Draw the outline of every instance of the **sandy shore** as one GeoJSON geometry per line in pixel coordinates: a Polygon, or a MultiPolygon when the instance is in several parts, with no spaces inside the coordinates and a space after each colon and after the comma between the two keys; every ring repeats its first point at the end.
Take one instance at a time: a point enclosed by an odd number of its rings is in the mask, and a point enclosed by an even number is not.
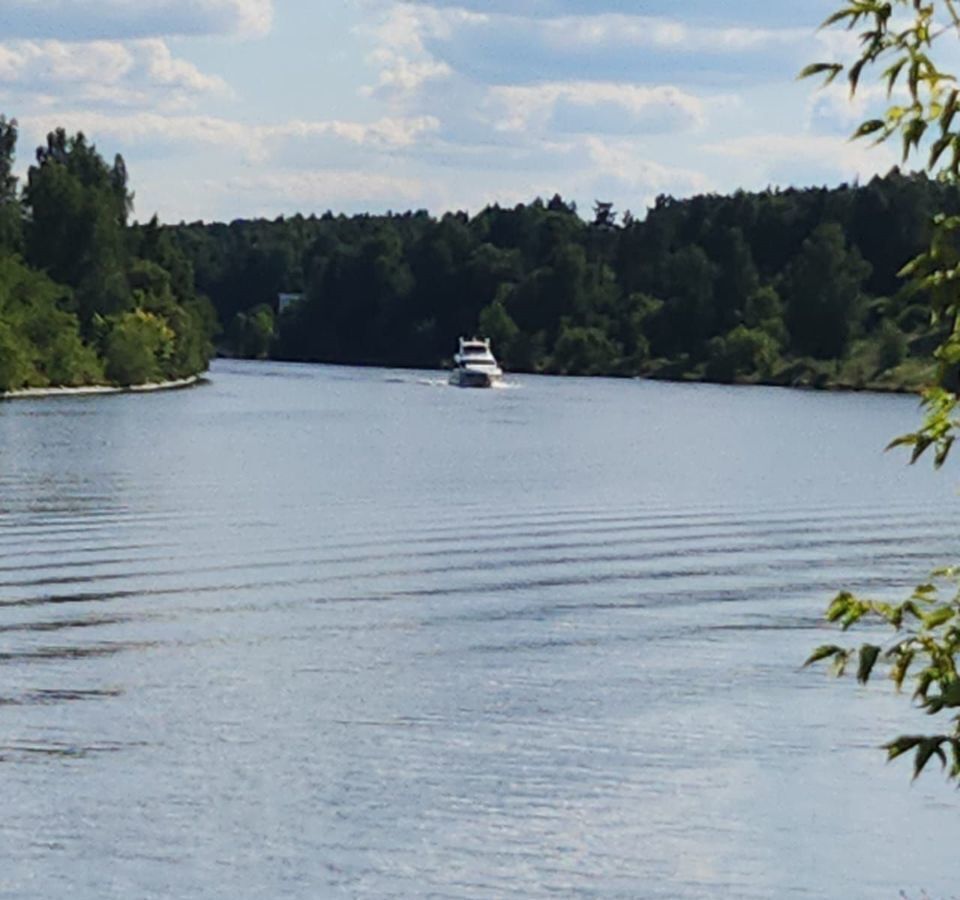
{"type": "Polygon", "coordinates": [[[30,388],[6,392],[0,392],[0,399],[21,399],[127,393],[140,393],[187,388],[196,385],[203,380],[202,376],[195,375],[186,378],[168,381],[127,386],[92,385],[77,387],[62,387],[30,388]]]}

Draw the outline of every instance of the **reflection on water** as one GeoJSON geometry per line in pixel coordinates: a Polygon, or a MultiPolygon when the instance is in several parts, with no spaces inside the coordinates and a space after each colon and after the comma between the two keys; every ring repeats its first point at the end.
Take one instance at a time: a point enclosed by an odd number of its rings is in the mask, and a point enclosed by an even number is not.
{"type": "Polygon", "coordinates": [[[948,895],[955,880],[938,849],[960,835],[951,793],[932,776],[911,787],[904,768],[884,767],[877,744],[916,720],[884,689],[835,685],[797,665],[822,637],[818,613],[833,590],[851,585],[889,596],[954,554],[957,510],[950,484],[879,450],[916,417],[915,400],[598,380],[515,378],[509,391],[463,391],[433,374],[224,362],[207,388],[164,395],[73,398],[0,405],[0,771],[4,778],[0,895],[17,897],[620,896],[653,898],[895,896],[899,890],[948,895]],[[910,821],[910,834],[891,841],[891,821],[910,821]]]}

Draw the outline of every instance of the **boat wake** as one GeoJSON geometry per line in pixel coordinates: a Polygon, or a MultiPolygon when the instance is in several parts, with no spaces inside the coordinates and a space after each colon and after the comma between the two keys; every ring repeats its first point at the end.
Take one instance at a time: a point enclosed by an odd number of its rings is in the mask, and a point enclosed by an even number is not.
{"type": "MultiPolygon", "coordinates": [[[[460,387],[451,384],[448,377],[389,377],[385,379],[385,383],[394,384],[414,384],[427,387],[435,388],[460,387]]],[[[516,382],[504,381],[499,381],[487,387],[487,390],[513,390],[518,389],[522,386],[516,382]]]]}

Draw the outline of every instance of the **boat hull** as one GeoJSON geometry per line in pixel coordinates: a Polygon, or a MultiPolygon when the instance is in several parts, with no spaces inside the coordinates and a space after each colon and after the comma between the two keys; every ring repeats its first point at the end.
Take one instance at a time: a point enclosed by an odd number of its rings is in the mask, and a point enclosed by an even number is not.
{"type": "Polygon", "coordinates": [[[501,374],[467,369],[458,369],[453,372],[450,377],[450,383],[458,387],[473,388],[488,388],[492,387],[501,380],[501,374]]]}

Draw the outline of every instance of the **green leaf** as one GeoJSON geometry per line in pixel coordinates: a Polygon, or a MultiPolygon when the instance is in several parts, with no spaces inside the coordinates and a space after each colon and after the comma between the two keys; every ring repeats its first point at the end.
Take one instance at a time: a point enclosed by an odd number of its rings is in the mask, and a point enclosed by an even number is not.
{"type": "Polygon", "coordinates": [[[850,86],[851,95],[855,94],[857,89],[862,71],[868,60],[867,57],[863,57],[853,64],[850,69],[848,75],[848,79],[850,86]]]}
{"type": "Polygon", "coordinates": [[[884,745],[884,749],[888,751],[888,761],[891,761],[914,748],[924,740],[924,736],[902,736],[884,745]]]}
{"type": "Polygon", "coordinates": [[[879,646],[866,644],[860,647],[857,677],[858,681],[862,684],[866,684],[874,667],[881,650],[879,646]]]}
{"type": "Polygon", "coordinates": [[[937,609],[923,617],[923,626],[931,631],[955,617],[955,611],[949,607],[945,606],[937,609]]]}
{"type": "Polygon", "coordinates": [[[896,438],[887,445],[885,449],[886,451],[902,446],[911,446],[917,443],[918,437],[916,434],[907,434],[896,438]]]}
{"type": "Polygon", "coordinates": [[[960,681],[956,680],[952,680],[941,686],[939,694],[934,696],[928,696],[923,705],[928,714],[935,714],[946,708],[954,709],[960,706],[960,681]]]}
{"type": "Polygon", "coordinates": [[[882,77],[886,79],[887,83],[887,96],[890,97],[897,80],[903,68],[908,61],[908,57],[903,57],[892,65],[884,72],[882,77]]]}
{"type": "Polygon", "coordinates": [[[933,440],[925,435],[918,435],[910,460],[911,465],[916,463],[921,456],[929,447],[933,442],[933,440]]]}
{"type": "Polygon", "coordinates": [[[917,680],[917,686],[914,692],[914,698],[920,700],[925,700],[927,696],[930,687],[934,679],[934,676],[930,669],[925,669],[920,675],[917,680]]]}
{"type": "Polygon", "coordinates": [[[849,606],[848,610],[841,620],[841,626],[844,631],[848,630],[854,625],[862,619],[865,614],[869,611],[867,606],[859,601],[855,601],[849,606]]]}
{"type": "Polygon", "coordinates": [[[870,609],[875,615],[880,617],[892,625],[901,618],[899,608],[895,608],[892,604],[878,601],[870,602],[870,609]]]}
{"type": "Polygon", "coordinates": [[[903,278],[908,278],[918,274],[921,268],[929,262],[927,254],[921,254],[908,262],[897,273],[898,277],[903,278]]]}
{"type": "Polygon", "coordinates": [[[906,162],[912,149],[918,146],[928,126],[922,119],[913,119],[903,128],[903,151],[902,160],[906,162]]]}
{"type": "Polygon", "coordinates": [[[934,466],[937,470],[943,466],[947,459],[955,441],[955,437],[951,435],[947,437],[938,445],[934,461],[934,466]]]}
{"type": "Polygon", "coordinates": [[[804,663],[804,668],[822,660],[836,656],[837,654],[845,652],[844,648],[834,645],[823,645],[814,650],[813,652],[804,663]]]}
{"type": "Polygon", "coordinates": [[[830,84],[843,69],[843,65],[831,63],[817,63],[805,66],[798,75],[798,79],[803,79],[827,72],[827,78],[824,84],[830,84]]]}
{"type": "Polygon", "coordinates": [[[836,622],[847,614],[851,604],[856,599],[848,592],[841,592],[833,600],[827,610],[826,615],[826,619],[830,622],[836,622]]]}
{"type": "Polygon", "coordinates": [[[940,158],[945,151],[950,145],[952,141],[952,135],[948,134],[944,134],[932,145],[927,165],[928,169],[934,169],[940,158]]]}
{"type": "MultiPolygon", "coordinates": [[[[901,605],[902,614],[908,613],[918,620],[921,619],[923,614],[917,606],[911,599],[901,605]]],[[[902,622],[902,615],[901,619],[902,622]]]]}
{"type": "Polygon", "coordinates": [[[832,671],[835,676],[839,678],[844,675],[852,653],[850,650],[845,650],[833,656],[832,671]]]}
{"type": "Polygon", "coordinates": [[[898,655],[897,659],[891,670],[891,678],[893,679],[898,691],[902,689],[903,682],[914,659],[915,655],[913,651],[901,651],[898,655]]]}
{"type": "Polygon", "coordinates": [[[960,101],[960,91],[953,89],[950,94],[945,104],[940,117],[940,128],[946,137],[958,108],[958,101],[960,101]]]}
{"type": "Polygon", "coordinates": [[[914,773],[913,778],[916,779],[921,773],[932,756],[937,755],[941,761],[942,767],[945,767],[947,763],[946,756],[940,746],[943,738],[927,738],[917,747],[914,764],[914,773]]]}
{"type": "Polygon", "coordinates": [[[854,22],[858,16],[857,10],[849,9],[844,9],[831,14],[820,26],[821,29],[827,28],[841,21],[846,18],[853,18],[854,22]]]}
{"type": "Polygon", "coordinates": [[[862,123],[853,134],[852,139],[857,139],[876,132],[885,128],[886,124],[883,120],[873,119],[862,123]]]}

